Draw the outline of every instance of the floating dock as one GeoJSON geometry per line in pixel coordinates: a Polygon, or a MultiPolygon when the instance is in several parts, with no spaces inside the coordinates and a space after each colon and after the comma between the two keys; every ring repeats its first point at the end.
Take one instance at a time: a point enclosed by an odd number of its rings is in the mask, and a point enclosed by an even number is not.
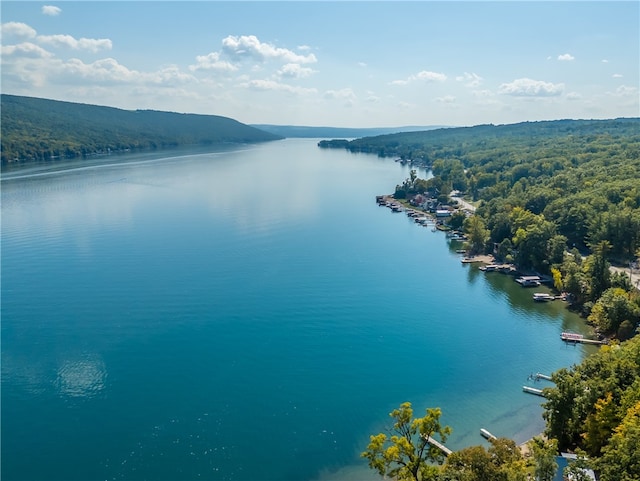
{"type": "Polygon", "coordinates": [[[485,438],[488,440],[493,440],[497,439],[496,437],[487,430],[483,428],[480,429],[480,434],[485,438]]]}
{"type": "Polygon", "coordinates": [[[536,373],[535,376],[536,379],[542,379],[550,381],[552,381],[552,380],[551,376],[545,375],[546,374],[536,373]]]}
{"type": "Polygon", "coordinates": [[[537,395],[543,397],[545,397],[543,391],[543,390],[527,386],[523,386],[523,391],[528,393],[537,395]]]}
{"type": "Polygon", "coordinates": [[[425,438],[428,443],[435,447],[439,449],[447,456],[451,455],[453,451],[448,448],[433,438],[429,436],[425,438]]]}

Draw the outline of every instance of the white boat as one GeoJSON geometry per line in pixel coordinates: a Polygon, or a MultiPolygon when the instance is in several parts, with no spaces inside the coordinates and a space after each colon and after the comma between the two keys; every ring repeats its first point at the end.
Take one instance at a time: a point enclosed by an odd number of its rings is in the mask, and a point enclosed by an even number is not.
{"type": "Polygon", "coordinates": [[[533,296],[533,300],[537,302],[544,302],[548,301],[555,300],[555,296],[553,296],[547,293],[534,293],[533,296]]]}
{"type": "Polygon", "coordinates": [[[522,276],[514,280],[524,287],[535,287],[540,286],[541,282],[541,280],[539,276],[522,276]]]}

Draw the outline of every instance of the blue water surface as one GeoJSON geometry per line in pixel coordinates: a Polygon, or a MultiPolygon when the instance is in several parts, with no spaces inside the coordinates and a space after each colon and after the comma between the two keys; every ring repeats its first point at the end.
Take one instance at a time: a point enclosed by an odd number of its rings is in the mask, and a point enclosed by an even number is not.
{"type": "Polygon", "coordinates": [[[370,436],[387,426],[389,411],[409,400],[420,416],[427,407],[442,407],[443,421],[454,429],[447,444],[454,449],[481,443],[480,427],[521,442],[543,429],[541,398],[521,392],[530,372],[549,372],[581,361],[584,348],[564,345],[559,338],[561,330],[583,328],[560,301],[540,305],[507,276],[464,265],[446,237],[376,204],[375,195],[390,192],[409,175],[409,168],[375,156],[317,148],[315,139],[288,140],[209,152],[187,150],[15,168],[2,174],[2,480],[259,480],[376,479],[359,456],[370,436]]]}

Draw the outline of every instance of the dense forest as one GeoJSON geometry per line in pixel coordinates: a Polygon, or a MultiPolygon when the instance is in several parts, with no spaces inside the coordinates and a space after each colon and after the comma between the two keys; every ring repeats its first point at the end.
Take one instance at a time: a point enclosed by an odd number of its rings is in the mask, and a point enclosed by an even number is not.
{"type": "Polygon", "coordinates": [[[232,143],[251,143],[281,139],[278,135],[266,132],[225,117],[144,110],[131,111],[99,106],[1,94],[1,164],[19,161],[44,160],[85,157],[91,155],[134,150],[146,150],[186,145],[232,143]]]}
{"type": "Polygon", "coordinates": [[[577,459],[568,467],[572,480],[592,480],[588,470],[594,470],[600,481],[628,481],[640,479],[640,307],[640,293],[625,273],[640,260],[640,118],[597,121],[551,121],[499,126],[488,125],[396,134],[346,141],[325,141],[318,146],[374,153],[430,168],[434,177],[420,180],[413,169],[409,178],[395,187],[394,197],[406,201],[422,198],[436,202],[437,207],[454,209],[449,226],[465,232],[467,253],[491,253],[500,262],[515,264],[518,271],[536,272],[551,277],[555,289],[565,294],[571,308],[580,312],[601,336],[611,341],[578,365],[553,373],[554,387],[544,389],[545,401],[546,438],[535,438],[529,444],[531,458],[522,458],[512,441],[503,439],[490,440],[490,447],[472,446],[443,459],[422,440],[433,434],[444,440],[446,431],[438,422],[439,411],[427,410],[427,416],[413,420],[409,404],[390,414],[395,421],[391,438],[382,433],[373,437],[363,456],[378,473],[416,480],[474,480],[497,479],[506,481],[553,480],[557,467],[555,457],[561,450],[576,453],[577,459]],[[477,207],[474,213],[455,211],[454,190],[477,207]],[[612,273],[612,262],[625,266],[625,272],[612,273]],[[434,462],[444,463],[441,469],[433,469],[434,462]]]}

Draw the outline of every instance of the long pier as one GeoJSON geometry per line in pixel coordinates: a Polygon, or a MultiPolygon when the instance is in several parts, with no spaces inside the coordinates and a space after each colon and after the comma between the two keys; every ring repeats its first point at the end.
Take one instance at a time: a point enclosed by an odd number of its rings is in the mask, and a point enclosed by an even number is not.
{"type": "Polygon", "coordinates": [[[528,386],[524,385],[526,386],[523,386],[523,391],[528,393],[537,395],[543,397],[545,397],[543,391],[543,390],[535,388],[528,386]]]}
{"type": "Polygon", "coordinates": [[[430,436],[426,436],[425,440],[430,444],[439,449],[447,456],[451,455],[453,451],[448,448],[441,443],[430,436]]]}
{"type": "Polygon", "coordinates": [[[600,345],[606,344],[606,342],[604,341],[589,339],[585,338],[582,334],[578,334],[569,332],[561,332],[561,339],[566,342],[577,343],[593,344],[600,345]]]}

